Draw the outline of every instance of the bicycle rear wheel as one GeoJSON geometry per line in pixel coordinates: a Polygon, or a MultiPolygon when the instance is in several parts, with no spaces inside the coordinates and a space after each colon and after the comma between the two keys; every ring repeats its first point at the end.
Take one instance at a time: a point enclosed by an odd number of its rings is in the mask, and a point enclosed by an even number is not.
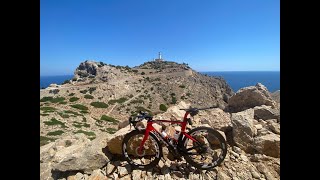
{"type": "Polygon", "coordinates": [[[122,145],[122,152],[127,162],[133,166],[133,168],[143,169],[144,170],[152,168],[157,165],[161,157],[162,153],[162,149],[159,141],[154,134],[150,133],[148,138],[144,144],[143,149],[140,153],[139,149],[140,145],[143,139],[145,132],[145,130],[134,130],[127,134],[124,138],[122,145]]]}
{"type": "Polygon", "coordinates": [[[197,141],[197,143],[186,137],[185,137],[182,142],[184,146],[184,150],[185,152],[184,156],[187,162],[193,166],[199,169],[211,169],[218,165],[220,165],[226,156],[227,150],[226,142],[223,136],[217,131],[211,128],[207,127],[198,127],[187,133],[197,141]]]}

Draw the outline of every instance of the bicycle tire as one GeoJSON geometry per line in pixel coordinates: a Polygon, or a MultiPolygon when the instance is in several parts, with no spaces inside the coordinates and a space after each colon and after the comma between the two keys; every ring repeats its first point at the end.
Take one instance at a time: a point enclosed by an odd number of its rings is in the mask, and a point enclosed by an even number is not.
{"type": "MultiPolygon", "coordinates": [[[[211,169],[221,164],[225,157],[227,153],[227,147],[226,142],[224,138],[219,132],[212,128],[206,127],[201,127],[203,126],[192,129],[188,133],[188,135],[192,136],[194,139],[194,134],[195,136],[196,132],[202,132],[206,131],[212,136],[209,138],[215,137],[219,142],[219,144],[221,148],[221,152],[218,156],[216,160],[213,161],[215,162],[209,163],[212,165],[205,165],[201,164],[205,161],[203,161],[200,163],[199,163],[194,160],[195,158],[192,157],[191,158],[189,154],[183,154],[184,157],[187,162],[191,165],[199,169],[201,169],[206,170],[211,169]]],[[[182,139],[182,144],[185,151],[189,148],[186,147],[189,140],[191,142],[193,141],[186,137],[184,137],[183,141],[182,139]]],[[[196,155],[199,152],[195,152],[196,155]]],[[[215,146],[213,145],[209,144],[211,145],[209,146],[215,146]]],[[[193,145],[195,144],[193,143],[192,143],[193,145]]]]}
{"type": "MultiPolygon", "coordinates": [[[[140,135],[143,137],[145,133],[145,130],[134,130],[127,134],[126,134],[123,140],[122,145],[122,153],[128,163],[134,168],[144,170],[150,169],[156,166],[160,160],[162,156],[162,147],[159,140],[158,139],[153,133],[149,133],[149,136],[145,144],[146,145],[149,139],[155,143],[156,143],[155,149],[156,153],[155,155],[155,159],[150,162],[150,163],[146,165],[138,164],[138,163],[133,161],[133,159],[129,157],[130,152],[129,152],[130,150],[132,155],[133,151],[128,144],[131,139],[138,135],[140,135]]],[[[142,157],[138,155],[137,158],[139,157],[141,160],[142,162],[142,157]]],[[[137,147],[141,143],[136,143],[137,147]]]]}

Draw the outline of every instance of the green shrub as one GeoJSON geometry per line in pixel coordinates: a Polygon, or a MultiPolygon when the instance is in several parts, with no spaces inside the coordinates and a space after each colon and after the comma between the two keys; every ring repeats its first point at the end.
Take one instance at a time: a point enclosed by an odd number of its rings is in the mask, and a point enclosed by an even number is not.
{"type": "Polygon", "coordinates": [[[112,128],[108,128],[106,129],[108,133],[113,134],[118,130],[113,128],[112,128]]]}
{"type": "Polygon", "coordinates": [[[159,110],[160,109],[162,111],[166,111],[167,109],[167,108],[164,104],[160,104],[159,110]]]}
{"type": "Polygon", "coordinates": [[[86,94],[84,97],[84,98],[89,99],[93,99],[94,97],[94,96],[86,94]]]}
{"type": "Polygon", "coordinates": [[[70,110],[65,110],[64,113],[67,113],[72,114],[76,116],[80,116],[82,115],[78,113],[70,110]]]}
{"type": "Polygon", "coordinates": [[[172,96],[171,103],[172,104],[176,104],[177,100],[176,97],[172,96]]]}
{"type": "Polygon", "coordinates": [[[67,102],[65,101],[61,101],[63,102],[59,102],[59,104],[67,104],[67,102]]]}
{"type": "Polygon", "coordinates": [[[89,91],[85,89],[86,90],[80,90],[80,94],[81,93],[85,94],[89,91]]]}
{"type": "Polygon", "coordinates": [[[85,114],[90,113],[88,111],[82,110],[79,112],[85,114]]]}
{"type": "Polygon", "coordinates": [[[92,92],[96,90],[96,87],[90,87],[88,91],[89,91],[90,94],[92,94],[92,92]]]}
{"type": "Polygon", "coordinates": [[[49,143],[50,142],[54,141],[56,138],[51,138],[43,136],[40,136],[40,146],[42,146],[49,143]]]}
{"type": "Polygon", "coordinates": [[[60,130],[56,130],[58,131],[48,132],[47,135],[51,136],[55,136],[60,135],[64,133],[64,131],[60,130]]]}
{"type": "Polygon", "coordinates": [[[88,110],[88,107],[85,106],[80,104],[73,104],[75,105],[70,105],[71,107],[81,110],[88,110]]]}
{"type": "Polygon", "coordinates": [[[108,103],[108,104],[112,105],[116,103],[120,103],[120,104],[126,101],[128,99],[123,97],[122,98],[113,100],[109,100],[108,103]]]}
{"type": "Polygon", "coordinates": [[[57,98],[49,97],[42,97],[44,98],[40,99],[40,102],[49,102],[56,103],[64,101],[66,99],[63,97],[55,97],[57,98]]]}
{"type": "Polygon", "coordinates": [[[74,121],[73,126],[78,128],[85,127],[90,127],[90,124],[77,122],[75,122],[74,121]]]}
{"type": "Polygon", "coordinates": [[[59,103],[64,101],[66,99],[63,97],[58,97],[54,98],[50,101],[53,103],[59,103]]]}
{"type": "Polygon", "coordinates": [[[40,102],[47,102],[48,100],[50,103],[53,98],[54,97],[42,97],[44,98],[40,99],[40,102]]]}
{"type": "Polygon", "coordinates": [[[108,106],[106,103],[102,102],[93,102],[89,105],[96,107],[94,108],[107,108],[108,106]]]}
{"type": "Polygon", "coordinates": [[[53,112],[57,109],[53,107],[48,107],[44,106],[39,108],[41,109],[40,110],[47,111],[51,112],[49,111],[53,112]]]}
{"type": "Polygon", "coordinates": [[[57,125],[61,125],[60,126],[65,128],[66,126],[64,125],[66,124],[54,118],[52,118],[52,119],[48,121],[44,121],[44,125],[45,124],[49,126],[57,125]]]}
{"type": "Polygon", "coordinates": [[[76,93],[71,93],[67,96],[74,96],[75,94],[76,93]]]}
{"type": "Polygon", "coordinates": [[[48,116],[50,114],[48,114],[42,113],[44,114],[40,113],[41,116],[48,116]]]}
{"type": "Polygon", "coordinates": [[[191,96],[191,93],[186,93],[186,96],[191,96]]]}
{"type": "Polygon", "coordinates": [[[182,88],[185,88],[185,85],[181,85],[178,87],[182,88]]]}
{"type": "Polygon", "coordinates": [[[184,96],[179,97],[183,100],[187,98],[184,96]]]}
{"type": "Polygon", "coordinates": [[[71,102],[74,102],[80,99],[77,97],[72,97],[68,100],[71,102]]]}
{"type": "Polygon", "coordinates": [[[100,119],[101,120],[109,122],[112,122],[114,124],[118,124],[116,123],[120,122],[112,117],[106,115],[102,115],[100,119]]]}
{"type": "Polygon", "coordinates": [[[145,75],[145,72],[141,72],[141,75],[145,75]]]}
{"type": "Polygon", "coordinates": [[[84,130],[79,130],[74,132],[75,134],[80,133],[82,133],[88,136],[96,136],[94,132],[82,131],[84,130]]]}

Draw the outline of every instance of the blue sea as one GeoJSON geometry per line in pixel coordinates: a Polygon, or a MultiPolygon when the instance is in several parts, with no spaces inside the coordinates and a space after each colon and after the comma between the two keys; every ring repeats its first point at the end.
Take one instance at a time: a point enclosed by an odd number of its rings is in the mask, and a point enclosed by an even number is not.
{"type": "Polygon", "coordinates": [[[69,80],[73,78],[74,75],[62,75],[58,76],[40,76],[40,90],[42,87],[45,88],[49,86],[49,85],[54,83],[57,84],[62,84],[65,80],[69,80]]]}
{"type": "MultiPolygon", "coordinates": [[[[250,71],[244,71],[230,72],[227,71],[223,72],[201,72],[202,74],[206,74],[212,76],[220,76],[224,78],[229,85],[230,85],[234,92],[238,91],[241,88],[249,86],[253,86],[257,84],[259,82],[266,86],[270,92],[273,92],[277,90],[280,90],[280,72],[278,71],[256,71],[258,72],[250,71]]],[[[53,83],[60,84],[64,82],[66,80],[72,79],[74,75],[65,75],[63,76],[40,76],[40,88],[42,87],[46,88],[47,87],[51,84],[53,83]]]]}
{"type": "Polygon", "coordinates": [[[280,90],[280,71],[234,71],[232,72],[226,71],[222,72],[201,72],[202,74],[206,74],[212,76],[220,76],[225,79],[228,84],[230,85],[234,92],[236,92],[241,88],[249,86],[253,86],[257,84],[257,83],[261,83],[266,86],[269,91],[269,92],[273,92],[277,90],[280,90]]]}

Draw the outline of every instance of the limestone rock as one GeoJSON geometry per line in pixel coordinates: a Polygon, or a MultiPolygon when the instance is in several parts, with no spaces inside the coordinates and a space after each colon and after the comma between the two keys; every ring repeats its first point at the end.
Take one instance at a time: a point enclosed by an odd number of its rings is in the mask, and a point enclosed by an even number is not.
{"type": "Polygon", "coordinates": [[[102,169],[96,169],[98,170],[94,170],[92,174],[89,176],[88,180],[106,180],[108,179],[105,175],[103,171],[100,170],[102,169]]]}
{"type": "Polygon", "coordinates": [[[275,109],[270,107],[272,106],[261,105],[263,106],[258,106],[254,107],[254,118],[258,120],[259,119],[267,120],[270,119],[277,119],[278,123],[280,120],[280,113],[279,109],[275,109]]]}
{"type": "Polygon", "coordinates": [[[90,142],[79,144],[72,145],[61,150],[56,153],[54,157],[58,157],[59,161],[58,161],[53,165],[53,169],[59,171],[73,171],[80,170],[86,172],[90,172],[103,166],[109,162],[109,158],[101,150],[106,147],[108,139],[108,133],[102,133],[98,135],[97,134],[97,138],[90,142]]]}
{"type": "Polygon", "coordinates": [[[254,86],[246,87],[239,90],[229,99],[228,104],[229,110],[232,112],[237,112],[245,110],[251,108],[255,108],[253,107],[258,106],[265,105],[273,107],[271,108],[276,108],[277,104],[272,98],[266,87],[260,83],[258,83],[254,86]]]}
{"type": "Polygon", "coordinates": [[[223,172],[221,171],[219,171],[217,175],[217,180],[231,180],[231,178],[223,172]]]}
{"type": "Polygon", "coordinates": [[[270,123],[268,123],[268,127],[273,133],[281,135],[280,134],[280,124],[272,122],[270,123]]]}
{"type": "Polygon", "coordinates": [[[252,147],[254,132],[254,128],[253,119],[254,113],[253,109],[249,109],[244,111],[236,113],[232,113],[231,120],[233,121],[231,121],[233,128],[233,138],[238,147],[239,147],[246,152],[252,152],[252,147]]]}
{"type": "Polygon", "coordinates": [[[278,158],[280,157],[280,136],[272,133],[265,135],[256,137],[254,140],[254,147],[259,153],[278,158]]]}

